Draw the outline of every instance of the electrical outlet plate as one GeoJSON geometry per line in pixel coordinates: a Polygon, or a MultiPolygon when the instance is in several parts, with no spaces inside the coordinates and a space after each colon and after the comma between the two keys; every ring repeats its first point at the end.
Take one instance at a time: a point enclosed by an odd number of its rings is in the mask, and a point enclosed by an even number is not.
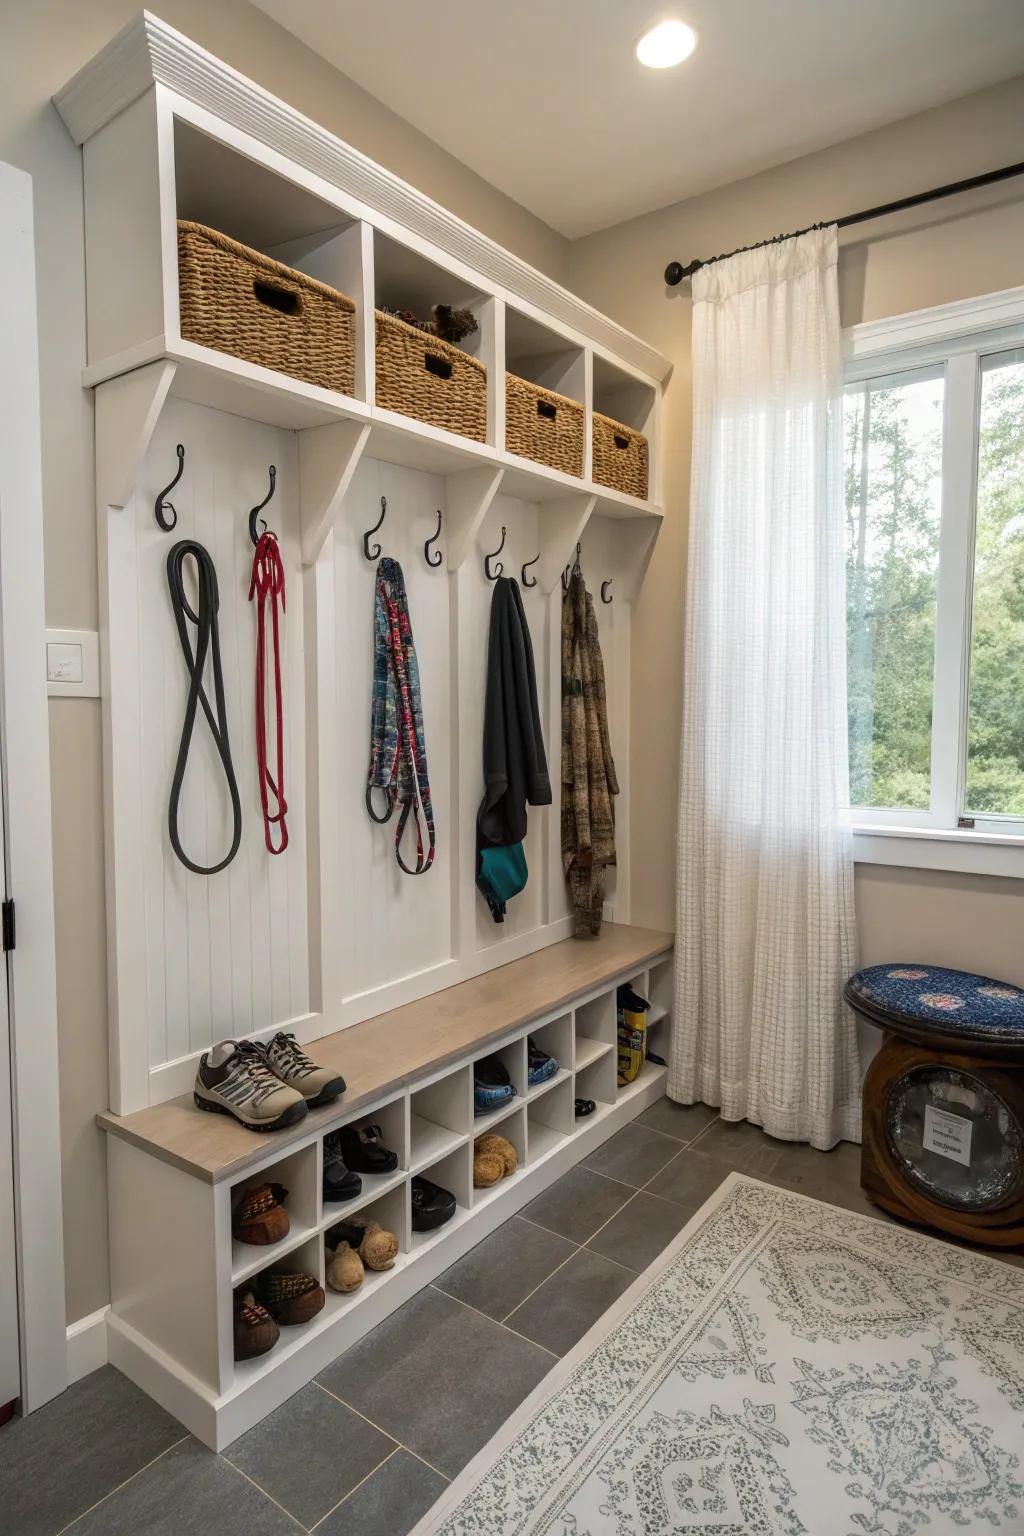
{"type": "Polygon", "coordinates": [[[100,697],[98,633],[92,631],[46,629],[46,667],[47,691],[50,696],[100,697]]]}

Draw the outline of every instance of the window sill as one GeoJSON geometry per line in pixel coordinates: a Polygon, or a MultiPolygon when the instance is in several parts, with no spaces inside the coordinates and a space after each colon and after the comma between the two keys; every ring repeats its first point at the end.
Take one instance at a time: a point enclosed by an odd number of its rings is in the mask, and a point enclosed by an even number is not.
{"type": "Polygon", "coordinates": [[[854,862],[1020,878],[1024,878],[1024,837],[968,830],[945,830],[929,828],[911,828],[875,824],[854,826],[854,862]]]}

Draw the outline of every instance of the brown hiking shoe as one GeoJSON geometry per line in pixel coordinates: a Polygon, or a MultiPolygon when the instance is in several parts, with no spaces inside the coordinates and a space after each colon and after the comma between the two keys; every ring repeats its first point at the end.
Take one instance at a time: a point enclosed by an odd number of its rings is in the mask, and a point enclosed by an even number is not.
{"type": "Polygon", "coordinates": [[[283,1204],[288,1192],[282,1185],[275,1183],[263,1183],[246,1191],[234,1207],[232,1218],[232,1235],[236,1240],[253,1244],[266,1245],[276,1243],[288,1234],[290,1226],[289,1215],[283,1204]]]}
{"type": "Polygon", "coordinates": [[[257,1276],[253,1283],[257,1297],[275,1321],[283,1326],[292,1326],[307,1322],[323,1308],[326,1300],[324,1290],[313,1275],[271,1270],[257,1276]]]}
{"type": "Polygon", "coordinates": [[[250,1290],[244,1289],[235,1295],[234,1326],[234,1359],[239,1361],[255,1358],[264,1354],[274,1347],[280,1336],[278,1325],[263,1306],[258,1303],[250,1290]]]}

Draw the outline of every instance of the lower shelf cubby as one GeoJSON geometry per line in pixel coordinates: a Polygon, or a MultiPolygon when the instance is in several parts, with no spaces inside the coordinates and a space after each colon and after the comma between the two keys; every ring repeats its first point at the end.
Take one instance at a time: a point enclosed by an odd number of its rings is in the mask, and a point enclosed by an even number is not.
{"type": "Polygon", "coordinates": [[[322,1326],[325,1308],[321,1307],[315,1314],[296,1323],[285,1323],[261,1282],[275,1274],[292,1274],[309,1276],[323,1287],[323,1267],[321,1259],[321,1242],[318,1234],[314,1231],[285,1256],[266,1264],[233,1289],[236,1301],[248,1292],[275,1317],[279,1327],[279,1338],[269,1351],[253,1358],[234,1361],[235,1383],[254,1379],[268,1370],[275,1369],[283,1357],[302,1346],[314,1330],[322,1326]]]}
{"type": "Polygon", "coordinates": [[[406,1262],[409,1250],[408,1179],[403,1177],[401,1183],[380,1198],[362,1205],[350,1215],[325,1214],[322,1241],[326,1297],[325,1315],[330,1319],[356,1305],[387,1282],[406,1262]],[[364,1261],[362,1281],[354,1290],[339,1291],[329,1280],[333,1255],[340,1242],[347,1241],[353,1250],[358,1246],[354,1239],[360,1236],[359,1230],[375,1222],[396,1240],[398,1247],[388,1268],[379,1269],[364,1261]],[[345,1229],[350,1226],[356,1229],[347,1237],[345,1229]]]}
{"type": "Polygon", "coordinates": [[[556,1063],[556,1071],[550,1076],[532,1085],[528,1081],[527,1095],[528,1101],[548,1092],[559,1083],[567,1081],[571,1074],[573,1046],[573,1021],[571,1013],[566,1013],[531,1031],[527,1041],[528,1052],[531,1043],[556,1063]]]}
{"type": "Polygon", "coordinates": [[[319,1210],[317,1146],[313,1144],[303,1147],[232,1186],[230,1197],[232,1216],[231,1265],[232,1284],[236,1285],[292,1252],[316,1231],[319,1210]],[[268,1185],[273,1187],[273,1202],[278,1212],[271,1218],[279,1225],[286,1222],[288,1230],[272,1243],[247,1241],[235,1236],[236,1214],[247,1195],[268,1185]]]}
{"type": "Polygon", "coordinates": [[[652,1013],[661,1018],[667,1017],[672,1010],[674,986],[674,963],[670,958],[651,965],[649,972],[649,1000],[651,1004],[652,1013]]]}
{"type": "Polygon", "coordinates": [[[474,1079],[477,1066],[491,1057],[496,1058],[507,1074],[514,1091],[513,1098],[484,1113],[477,1113],[474,1103],[473,1134],[478,1135],[484,1130],[494,1128],[516,1109],[525,1097],[528,1090],[527,1049],[525,1034],[497,1048],[486,1056],[479,1057],[474,1065],[474,1079]]]}
{"type": "Polygon", "coordinates": [[[527,1165],[532,1166],[567,1140],[575,1130],[574,1099],[572,1081],[557,1084],[552,1091],[527,1106],[527,1165]]]}
{"type": "Polygon", "coordinates": [[[617,1096],[617,1052],[613,1046],[608,1046],[600,1054],[590,1057],[582,1068],[578,1068],[575,1075],[574,1090],[575,1097],[594,1100],[598,1107],[614,1104],[617,1096]]]}
{"type": "Polygon", "coordinates": [[[468,1143],[473,1122],[472,1075],[469,1067],[463,1067],[412,1093],[410,1099],[409,1169],[414,1175],[468,1143]]]}
{"type": "Polygon", "coordinates": [[[664,1084],[667,1077],[667,1068],[653,1063],[646,1060],[634,1082],[617,1087],[616,1103],[626,1103],[660,1084],[660,1091],[664,1092],[664,1084]]]}
{"type": "Polygon", "coordinates": [[[440,1225],[422,1230],[415,1230],[416,1205],[412,1180],[410,1186],[411,1225],[409,1251],[414,1255],[442,1240],[445,1235],[468,1218],[473,1203],[472,1162],[472,1151],[467,1138],[464,1144],[454,1151],[423,1168],[419,1177],[454,1196],[456,1204],[454,1215],[440,1225]]]}
{"type": "MultiPolygon", "coordinates": [[[[514,1172],[506,1176],[493,1185],[472,1190],[472,1200],[474,1209],[486,1204],[505,1193],[513,1182],[522,1178],[525,1171],[527,1158],[527,1133],[526,1122],[527,1110],[525,1104],[519,1104],[494,1130],[509,1141],[515,1150],[517,1166],[514,1172]]],[[[477,1126],[474,1131],[474,1146],[481,1135],[487,1133],[477,1126]]]]}

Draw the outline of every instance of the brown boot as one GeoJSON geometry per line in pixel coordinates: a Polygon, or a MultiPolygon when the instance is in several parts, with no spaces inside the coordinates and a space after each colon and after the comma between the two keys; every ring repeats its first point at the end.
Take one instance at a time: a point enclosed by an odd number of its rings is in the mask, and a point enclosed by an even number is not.
{"type": "Polygon", "coordinates": [[[235,1205],[232,1216],[232,1235],[236,1240],[253,1244],[268,1245],[277,1242],[289,1233],[290,1219],[284,1204],[288,1191],[279,1183],[264,1183],[246,1191],[235,1205]]]}
{"type": "Polygon", "coordinates": [[[257,1298],[270,1313],[273,1319],[282,1326],[294,1326],[307,1322],[325,1306],[325,1293],[314,1276],[304,1273],[270,1270],[255,1278],[254,1287],[257,1298]]]}
{"type": "Polygon", "coordinates": [[[234,1357],[237,1362],[261,1356],[273,1348],[279,1338],[279,1327],[263,1306],[258,1303],[250,1290],[242,1290],[235,1295],[234,1324],[234,1357]]]}

